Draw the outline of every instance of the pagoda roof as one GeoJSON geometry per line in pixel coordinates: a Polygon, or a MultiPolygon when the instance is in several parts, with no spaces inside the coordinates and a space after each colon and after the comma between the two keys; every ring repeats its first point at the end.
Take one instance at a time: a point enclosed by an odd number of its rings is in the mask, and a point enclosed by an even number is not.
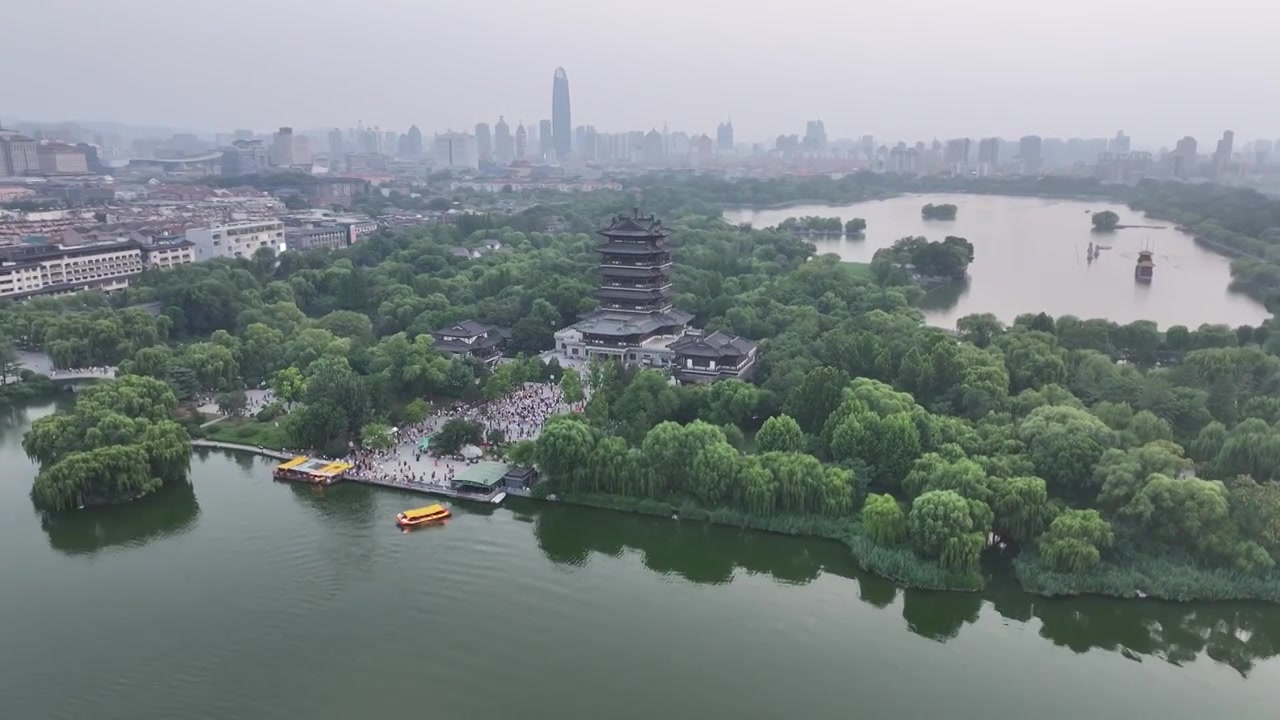
{"type": "Polygon", "coordinates": [[[596,296],[600,298],[607,298],[628,301],[638,301],[665,299],[671,296],[672,292],[669,287],[659,288],[623,288],[601,287],[596,292],[596,296]]]}
{"type": "Polygon", "coordinates": [[[624,237],[639,238],[664,237],[670,234],[654,215],[640,216],[637,209],[630,215],[619,215],[614,218],[609,226],[599,231],[599,234],[611,237],[624,237]]]}
{"type": "Polygon", "coordinates": [[[642,256],[663,254],[669,252],[668,248],[635,243],[621,242],[610,242],[603,245],[596,247],[595,250],[604,254],[642,256]]]}
{"type": "Polygon", "coordinates": [[[661,266],[631,266],[603,264],[598,267],[602,275],[609,277],[625,278],[646,279],[661,275],[665,272],[661,266]]]}
{"type": "Polygon", "coordinates": [[[648,313],[642,314],[603,310],[596,311],[586,316],[572,327],[585,334],[620,337],[651,334],[663,328],[684,326],[694,318],[692,314],[675,309],[657,313],[648,313]]]}
{"type": "Polygon", "coordinates": [[[755,342],[741,337],[728,335],[718,331],[705,335],[693,332],[684,335],[669,346],[671,350],[680,354],[704,357],[738,357],[745,356],[758,346],[755,342]]]}

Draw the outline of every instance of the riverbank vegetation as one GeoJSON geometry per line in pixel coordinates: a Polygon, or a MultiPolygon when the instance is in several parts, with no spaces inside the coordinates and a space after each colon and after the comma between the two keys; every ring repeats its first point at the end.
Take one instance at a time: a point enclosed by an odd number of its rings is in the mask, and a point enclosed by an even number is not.
{"type": "MultiPolygon", "coordinates": [[[[840,537],[866,568],[914,586],[972,589],[981,585],[979,558],[998,547],[1019,553],[1018,577],[1041,593],[1097,592],[1168,597],[1277,597],[1280,526],[1280,335],[1263,326],[1185,328],[1026,314],[1007,325],[989,314],[962,318],[955,334],[927,327],[911,302],[921,291],[912,284],[825,256],[790,232],[729,226],[712,200],[719,181],[641,179],[634,192],[672,228],[676,306],[693,314],[697,325],[761,341],[756,381],[675,387],[660,373],[599,364],[572,379],[535,355],[552,347],[552,334],[593,306],[594,228],[638,201],[631,193],[591,193],[507,217],[472,218],[462,225],[379,232],[352,248],[202,263],[144,276],[138,286],[111,298],[89,295],[10,306],[0,318],[0,335],[51,354],[59,365],[118,364],[125,377],[159,383],[178,399],[270,385],[279,404],[260,410],[261,422],[234,420],[226,429],[278,427],[291,444],[335,454],[382,433],[370,430],[422,418],[426,400],[476,400],[499,395],[522,382],[553,380],[591,390],[582,414],[554,419],[537,442],[510,447],[511,457],[533,460],[560,496],[625,509],[656,509],[750,527],[840,537]],[[511,329],[510,361],[491,370],[478,362],[445,357],[432,348],[430,331],[468,319],[511,329]],[[456,256],[452,247],[476,247],[491,239],[503,247],[478,258],[456,256]],[[159,302],[160,316],[124,307],[135,302],[159,302]]],[[[893,186],[824,178],[781,181],[803,190],[842,188],[874,194],[893,186]]],[[[959,266],[967,241],[950,237],[928,250],[959,266]]],[[[145,490],[158,474],[128,475],[114,487],[145,490]]],[[[81,501],[59,481],[50,504],[81,501]]],[[[36,455],[53,467],[68,451],[36,455]]],[[[900,248],[915,264],[914,240],[900,248]]],[[[745,180],[742,193],[768,186],[745,180]]]]}

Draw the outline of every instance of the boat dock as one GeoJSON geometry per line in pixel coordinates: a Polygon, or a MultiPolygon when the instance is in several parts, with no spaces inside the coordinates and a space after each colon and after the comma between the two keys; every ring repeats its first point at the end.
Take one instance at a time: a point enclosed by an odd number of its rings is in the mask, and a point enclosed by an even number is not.
{"type": "Polygon", "coordinates": [[[508,493],[500,486],[474,490],[464,489],[441,483],[418,483],[392,479],[368,474],[348,473],[342,479],[364,484],[397,489],[460,500],[497,504],[503,501],[508,493]]]}
{"type": "Polygon", "coordinates": [[[199,439],[194,439],[190,442],[194,447],[247,452],[283,461],[272,474],[276,479],[320,485],[332,485],[344,480],[369,485],[396,489],[459,500],[496,504],[502,503],[510,490],[513,494],[528,496],[528,487],[537,477],[530,478],[529,469],[513,470],[512,466],[504,462],[481,461],[465,465],[449,482],[414,482],[355,470],[345,463],[321,458],[313,458],[282,451],[248,445],[199,439]]]}

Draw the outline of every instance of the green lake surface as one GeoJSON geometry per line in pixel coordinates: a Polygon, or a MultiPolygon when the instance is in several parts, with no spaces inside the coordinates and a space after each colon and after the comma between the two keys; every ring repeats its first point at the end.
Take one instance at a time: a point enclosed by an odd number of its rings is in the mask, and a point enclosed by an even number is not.
{"type": "Polygon", "coordinates": [[[220,453],[196,455],[189,485],[179,485],[128,506],[42,517],[27,496],[35,470],[20,449],[21,435],[33,419],[54,410],[50,404],[0,411],[0,718],[19,720],[335,719],[380,717],[701,719],[706,718],[1061,718],[1259,719],[1280,717],[1280,608],[1259,604],[1183,604],[1091,598],[1046,600],[1021,593],[995,562],[987,591],[978,595],[906,591],[858,571],[841,544],[527,501],[510,501],[499,508],[460,504],[448,525],[401,534],[392,524],[394,512],[425,503],[421,496],[348,484],[324,490],[274,483],[266,460],[220,453]]]}

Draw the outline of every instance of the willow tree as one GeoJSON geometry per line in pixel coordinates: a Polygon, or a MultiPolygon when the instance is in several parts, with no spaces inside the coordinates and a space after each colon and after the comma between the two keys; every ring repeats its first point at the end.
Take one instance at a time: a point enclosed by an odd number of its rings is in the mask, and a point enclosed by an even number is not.
{"type": "Polygon", "coordinates": [[[83,391],[71,411],[38,419],[23,439],[24,451],[41,466],[32,490],[33,501],[42,508],[57,509],[125,502],[159,489],[166,482],[186,479],[191,450],[187,430],[171,419],[177,403],[173,392],[166,383],[150,377],[128,376],[83,391]]]}

